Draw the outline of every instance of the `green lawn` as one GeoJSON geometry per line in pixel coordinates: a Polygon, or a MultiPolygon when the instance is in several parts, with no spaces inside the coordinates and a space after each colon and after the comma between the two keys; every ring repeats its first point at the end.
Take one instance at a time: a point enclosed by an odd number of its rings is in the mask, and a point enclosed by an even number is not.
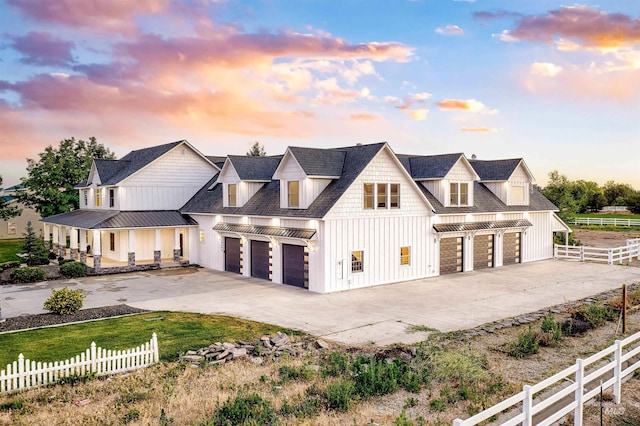
{"type": "Polygon", "coordinates": [[[624,214],[606,213],[608,214],[600,213],[584,213],[574,215],[579,218],[605,218],[628,219],[640,219],[640,215],[636,214],[624,214]]]}
{"type": "Polygon", "coordinates": [[[226,316],[171,312],[153,312],[144,314],[72,325],[0,335],[0,370],[18,358],[20,352],[27,358],[36,361],[50,361],[63,360],[79,354],[87,349],[93,340],[100,347],[108,349],[128,349],[143,344],[151,338],[153,332],[157,333],[160,359],[166,361],[175,360],[188,349],[197,349],[218,342],[242,340],[253,340],[267,334],[274,334],[278,331],[292,332],[276,326],[226,316]]]}
{"type": "Polygon", "coordinates": [[[21,260],[15,255],[22,252],[22,245],[24,241],[23,239],[11,239],[9,240],[0,240],[0,263],[11,261],[21,260]]]}

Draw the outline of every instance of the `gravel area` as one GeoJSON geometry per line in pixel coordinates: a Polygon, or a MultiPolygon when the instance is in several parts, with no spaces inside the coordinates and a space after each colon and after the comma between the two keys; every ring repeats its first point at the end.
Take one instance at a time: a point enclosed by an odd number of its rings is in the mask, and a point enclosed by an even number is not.
{"type": "Polygon", "coordinates": [[[78,313],[71,315],[59,315],[50,313],[34,315],[27,315],[16,317],[8,318],[3,322],[0,323],[0,332],[12,331],[33,328],[38,328],[53,325],[92,320],[130,314],[148,312],[145,310],[139,309],[128,306],[124,304],[96,308],[82,309],[78,313]]]}

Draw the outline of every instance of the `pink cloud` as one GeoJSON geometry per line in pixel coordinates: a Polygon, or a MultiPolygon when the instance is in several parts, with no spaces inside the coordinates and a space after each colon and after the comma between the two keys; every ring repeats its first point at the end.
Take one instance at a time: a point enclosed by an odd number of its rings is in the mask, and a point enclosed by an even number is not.
{"type": "Polygon", "coordinates": [[[458,26],[450,24],[443,27],[440,27],[436,28],[435,32],[444,35],[450,35],[459,36],[464,35],[464,30],[458,26]]]}
{"type": "Polygon", "coordinates": [[[80,27],[111,32],[124,33],[134,33],[136,29],[133,19],[136,15],[151,14],[157,14],[169,9],[170,0],[147,0],[125,1],[99,0],[8,0],[9,5],[19,10],[26,16],[38,21],[59,24],[71,27],[80,27]]]}
{"type": "Polygon", "coordinates": [[[375,115],[367,113],[358,113],[349,115],[349,120],[363,121],[373,121],[378,120],[379,117],[375,115]]]}
{"type": "Polygon", "coordinates": [[[31,32],[24,36],[18,36],[13,38],[12,47],[23,55],[21,62],[28,64],[35,65],[65,66],[74,62],[71,52],[74,47],[74,43],[57,38],[50,33],[36,32],[31,32]]]}
{"type": "Polygon", "coordinates": [[[486,107],[483,103],[478,101],[474,99],[468,99],[464,100],[460,99],[446,99],[438,102],[437,104],[441,110],[445,111],[452,110],[458,110],[476,113],[485,113],[492,114],[497,113],[497,110],[492,110],[486,107]]]}
{"type": "Polygon", "coordinates": [[[495,132],[495,129],[490,128],[482,126],[478,127],[462,127],[460,130],[464,132],[479,133],[486,133],[495,132]]]}

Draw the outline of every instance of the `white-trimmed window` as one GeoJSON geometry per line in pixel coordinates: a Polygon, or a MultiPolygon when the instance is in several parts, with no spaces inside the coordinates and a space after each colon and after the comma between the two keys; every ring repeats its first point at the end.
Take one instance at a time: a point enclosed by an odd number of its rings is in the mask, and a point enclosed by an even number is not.
{"type": "Polygon", "coordinates": [[[115,207],[115,189],[111,188],[109,190],[109,207],[111,208],[115,207]]]}
{"type": "Polygon", "coordinates": [[[236,207],[237,205],[237,184],[228,184],[227,189],[228,195],[227,193],[228,206],[231,207],[236,207]]]}
{"type": "Polygon", "coordinates": [[[382,184],[377,182],[376,187],[377,191],[376,194],[377,208],[387,208],[388,206],[387,194],[388,192],[388,186],[386,183],[382,184]]]}
{"type": "Polygon", "coordinates": [[[374,184],[372,183],[364,183],[363,186],[364,200],[363,198],[364,204],[364,209],[374,209],[374,184]]]}
{"type": "Polygon", "coordinates": [[[110,251],[115,251],[115,233],[110,233],[109,236],[109,243],[110,251]]]}
{"type": "Polygon", "coordinates": [[[511,202],[520,204],[525,202],[525,187],[520,185],[516,186],[512,186],[511,191],[511,202]]]}
{"type": "Polygon", "coordinates": [[[352,251],[351,254],[351,271],[354,272],[363,272],[363,251],[352,251]]]}
{"type": "Polygon", "coordinates": [[[299,202],[299,181],[288,181],[287,184],[288,207],[299,207],[300,203],[299,202]]]}
{"type": "Polygon", "coordinates": [[[450,206],[467,206],[469,203],[469,194],[468,192],[469,184],[465,182],[457,182],[453,183],[450,183],[450,206]]]}
{"type": "Polygon", "coordinates": [[[95,207],[101,207],[102,203],[101,194],[101,189],[97,188],[96,187],[95,194],[95,207]]]}
{"type": "Polygon", "coordinates": [[[7,235],[16,235],[17,233],[17,229],[16,222],[9,221],[7,224],[8,226],[7,235]]]}
{"type": "Polygon", "coordinates": [[[389,185],[390,189],[390,208],[400,208],[400,184],[391,184],[389,185]]]}
{"type": "Polygon", "coordinates": [[[400,248],[400,265],[410,265],[410,260],[411,250],[409,246],[404,246],[400,248]]]}
{"type": "Polygon", "coordinates": [[[199,242],[204,243],[205,241],[205,231],[203,230],[199,230],[199,242]]]}
{"type": "Polygon", "coordinates": [[[85,208],[87,205],[88,207],[88,194],[89,190],[85,189],[81,191],[83,192],[83,199],[85,208]]]}

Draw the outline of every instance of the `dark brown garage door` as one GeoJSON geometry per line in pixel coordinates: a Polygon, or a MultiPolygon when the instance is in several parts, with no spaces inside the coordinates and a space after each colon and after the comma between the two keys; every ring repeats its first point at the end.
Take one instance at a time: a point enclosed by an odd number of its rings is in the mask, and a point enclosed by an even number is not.
{"type": "Polygon", "coordinates": [[[237,273],[241,273],[241,242],[239,238],[225,237],[225,271],[237,273]]]}
{"type": "Polygon", "coordinates": [[[474,270],[481,269],[490,268],[494,266],[494,235],[478,235],[474,237],[474,270]]]}
{"type": "Polygon", "coordinates": [[[463,245],[464,237],[458,237],[456,238],[444,238],[440,240],[440,274],[443,275],[463,271],[463,245]]]}
{"type": "Polygon", "coordinates": [[[503,264],[506,265],[521,263],[521,235],[520,231],[515,233],[505,233],[503,240],[503,264]]]}
{"type": "Polygon", "coordinates": [[[269,242],[257,241],[253,240],[251,243],[251,274],[253,277],[270,280],[271,258],[270,253],[269,242]]]}
{"type": "Polygon", "coordinates": [[[283,244],[283,283],[300,287],[308,287],[308,263],[305,259],[305,247],[287,244],[283,244]]]}

